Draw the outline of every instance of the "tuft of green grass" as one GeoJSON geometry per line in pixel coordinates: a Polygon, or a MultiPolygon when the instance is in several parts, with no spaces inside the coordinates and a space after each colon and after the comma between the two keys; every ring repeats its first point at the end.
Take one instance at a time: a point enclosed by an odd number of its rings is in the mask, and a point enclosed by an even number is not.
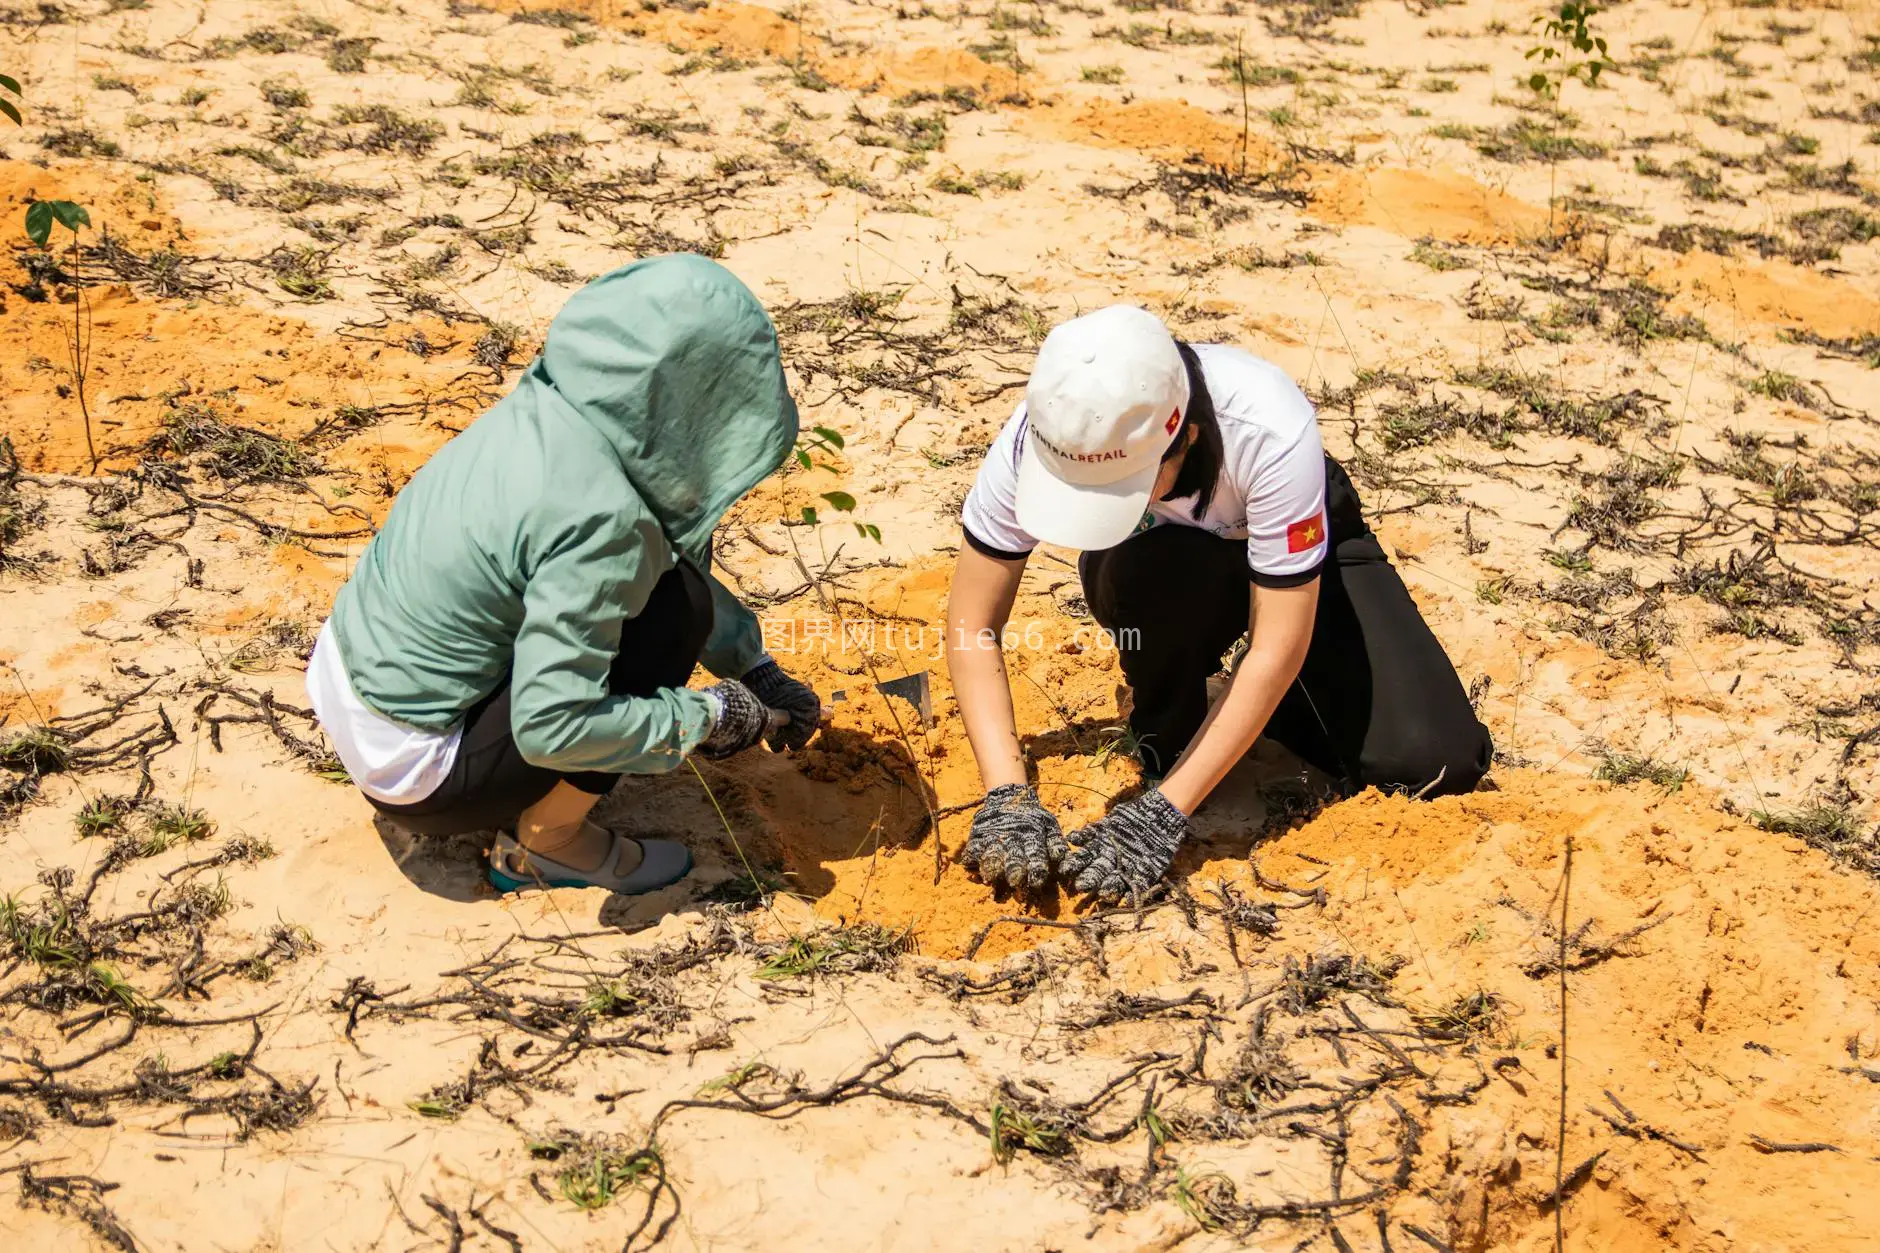
{"type": "Polygon", "coordinates": [[[522,343],[522,332],[520,327],[506,322],[492,321],[487,324],[484,333],[472,347],[472,358],[485,367],[499,373],[507,368],[522,343]]]}
{"type": "Polygon", "coordinates": [[[1521,117],[1500,129],[1447,123],[1431,129],[1436,137],[1464,140],[1472,143],[1480,154],[1493,160],[1514,164],[1535,160],[1551,162],[1570,159],[1593,159],[1605,156],[1609,149],[1603,144],[1576,134],[1572,128],[1572,115],[1566,115],[1559,125],[1550,126],[1530,117],[1521,117]]]}
{"type": "Polygon", "coordinates": [[[37,776],[67,770],[70,760],[70,749],[65,739],[48,727],[26,727],[0,743],[0,765],[37,776]]]}
{"type": "Polygon", "coordinates": [[[190,401],[176,406],[166,418],[163,431],[153,442],[154,449],[200,458],[202,464],[222,480],[300,480],[320,469],[317,459],[302,446],[265,432],[228,422],[214,406],[206,402],[190,401]]]}
{"type": "Polygon", "coordinates": [[[76,831],[81,838],[90,838],[121,833],[126,818],[134,808],[134,802],[129,797],[100,795],[89,800],[83,805],[75,819],[76,831]]]}
{"type": "Polygon", "coordinates": [[[636,1012],[642,1005],[640,998],[635,995],[631,989],[618,982],[596,978],[589,982],[585,991],[581,1011],[582,1015],[589,1018],[600,1018],[626,1016],[636,1012]]]}
{"type": "Polygon", "coordinates": [[[1769,831],[1800,836],[1814,840],[1829,840],[1844,841],[1858,837],[1859,829],[1849,806],[1824,803],[1817,803],[1796,810],[1781,812],[1762,809],[1751,810],[1750,816],[1755,825],[1769,831]]]}
{"type": "Polygon", "coordinates": [[[1104,65],[1085,66],[1080,69],[1080,81],[1105,85],[1114,85],[1122,83],[1125,77],[1123,68],[1116,64],[1102,64],[1104,65]]]}
{"type": "Polygon", "coordinates": [[[467,1107],[458,1093],[439,1089],[408,1102],[408,1108],[423,1117],[446,1122],[456,1121],[467,1107]]]}
{"type": "Polygon", "coordinates": [[[1212,1198],[1231,1199],[1234,1186],[1225,1174],[1217,1171],[1199,1175],[1191,1174],[1185,1166],[1177,1165],[1171,1191],[1179,1208],[1203,1230],[1215,1230],[1222,1225],[1212,1198]]]}
{"type": "Polygon", "coordinates": [[[1091,758],[1092,765],[1098,769],[1104,768],[1111,760],[1119,758],[1136,758],[1140,745],[1133,728],[1126,724],[1103,727],[1099,733],[1102,738],[1091,758]]]}
{"type": "Polygon", "coordinates": [[[1556,568],[1571,573],[1590,573],[1593,567],[1588,552],[1584,549],[1549,549],[1544,551],[1545,559],[1556,568]]]}
{"type": "Polygon", "coordinates": [[[792,937],[759,965],[754,977],[765,980],[807,976],[821,973],[844,974],[891,971],[911,946],[912,930],[893,931],[872,922],[829,928],[792,937]]]}
{"type": "Polygon", "coordinates": [[[1820,402],[1804,382],[1792,375],[1777,370],[1768,370],[1744,384],[1745,391],[1779,402],[1811,410],[1820,410],[1820,402]]]}
{"type": "Polygon", "coordinates": [[[87,991],[103,1005],[135,1016],[151,1007],[151,1000],[137,989],[111,963],[93,962],[87,967],[85,980],[87,991]]]}
{"type": "Polygon", "coordinates": [[[775,1076],[776,1072],[771,1066],[760,1061],[750,1061],[735,1069],[702,1084],[697,1091],[698,1096],[707,1096],[722,1092],[734,1092],[757,1078],[775,1076]]]}
{"type": "Polygon", "coordinates": [[[1667,794],[1679,791],[1690,778],[1688,767],[1670,765],[1649,757],[1606,750],[1602,753],[1601,760],[1594,772],[1593,778],[1621,785],[1643,782],[1649,782],[1667,794]]]}
{"type": "Polygon", "coordinates": [[[1048,1157],[1064,1156],[1072,1150],[1072,1140],[1065,1130],[1041,1116],[994,1101],[989,1116],[989,1137],[994,1163],[1006,1165],[1022,1150],[1048,1157]]]}
{"type": "Polygon", "coordinates": [[[314,246],[277,248],[266,260],[273,273],[278,287],[299,299],[312,302],[333,299],[334,292],[325,274],[329,254],[314,246]]]}
{"type": "Polygon", "coordinates": [[[629,1149],[610,1139],[562,1131],[554,1139],[531,1142],[529,1152],[533,1159],[558,1163],[555,1177],[559,1194],[578,1209],[591,1212],[604,1209],[625,1193],[644,1187],[663,1176],[664,1164],[658,1147],[650,1145],[629,1149]]]}
{"type": "Polygon", "coordinates": [[[167,841],[166,847],[176,843],[191,843],[199,841],[213,833],[215,826],[202,810],[174,804],[160,803],[151,808],[147,820],[151,834],[167,841]]]}
{"type": "Polygon", "coordinates": [[[38,140],[41,146],[55,155],[68,158],[95,156],[105,158],[117,158],[123,155],[121,146],[114,141],[104,138],[86,128],[59,128],[46,131],[38,140]]]}
{"type": "Polygon", "coordinates": [[[378,40],[374,38],[348,38],[333,40],[328,51],[327,66],[335,72],[345,74],[361,74],[366,71],[369,52],[378,40]]]}
{"type": "Polygon", "coordinates": [[[579,1209],[591,1211],[601,1209],[612,1203],[619,1193],[638,1187],[653,1173],[659,1161],[653,1151],[644,1149],[630,1153],[608,1150],[593,1153],[585,1164],[562,1171],[557,1177],[560,1194],[579,1209]]]}
{"type": "Polygon", "coordinates": [[[13,896],[0,896],[0,939],[5,940],[8,955],[44,968],[65,969],[76,967],[84,958],[85,948],[74,920],[62,897],[56,897],[38,912],[29,913],[13,896]]]}
{"type": "Polygon", "coordinates": [[[1248,58],[1244,55],[1223,55],[1211,67],[1227,74],[1230,86],[1256,88],[1300,83],[1301,77],[1299,71],[1289,66],[1268,65],[1248,58]]]}
{"type": "Polygon", "coordinates": [[[1410,259],[1438,272],[1467,268],[1467,262],[1459,259],[1449,250],[1437,244],[1428,237],[1418,240],[1410,255],[1410,259]]]}
{"type": "Polygon", "coordinates": [[[274,109],[281,111],[304,109],[311,106],[312,100],[309,92],[297,85],[276,80],[264,80],[259,88],[263,101],[274,109]]]}
{"type": "Polygon", "coordinates": [[[979,189],[973,182],[957,173],[943,171],[932,179],[929,184],[932,189],[948,194],[956,195],[977,196],[979,189]]]}
{"type": "Polygon", "coordinates": [[[398,152],[408,156],[422,156],[429,152],[444,132],[443,126],[433,120],[415,118],[383,104],[369,105],[342,105],[335,108],[333,119],[340,126],[370,125],[371,129],[363,136],[346,145],[367,152],[398,152]]]}
{"type": "Polygon", "coordinates": [[[1847,206],[1829,206],[1802,211],[1791,215],[1787,221],[1790,229],[1812,244],[1830,247],[1839,245],[1865,243],[1880,237],[1880,216],[1847,206]]]}
{"type": "Polygon", "coordinates": [[[1415,1022],[1428,1034],[1454,1040],[1464,1040],[1493,1035],[1506,1019],[1502,1000],[1493,992],[1479,989],[1462,995],[1443,1005],[1414,1015],[1415,1022]]]}
{"type": "Polygon", "coordinates": [[[1851,798],[1827,798],[1790,811],[1752,810],[1749,815],[1750,822],[1766,831],[1792,835],[1833,858],[1875,875],[1880,875],[1880,826],[1865,828],[1854,813],[1851,798]]]}

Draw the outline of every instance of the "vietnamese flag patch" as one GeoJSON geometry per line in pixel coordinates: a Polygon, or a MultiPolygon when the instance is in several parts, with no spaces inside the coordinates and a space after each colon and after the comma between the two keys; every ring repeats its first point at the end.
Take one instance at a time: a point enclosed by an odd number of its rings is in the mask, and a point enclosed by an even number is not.
{"type": "Polygon", "coordinates": [[[1297,553],[1309,550],[1319,545],[1325,537],[1321,513],[1310,517],[1293,523],[1287,529],[1287,549],[1289,553],[1297,553]]]}

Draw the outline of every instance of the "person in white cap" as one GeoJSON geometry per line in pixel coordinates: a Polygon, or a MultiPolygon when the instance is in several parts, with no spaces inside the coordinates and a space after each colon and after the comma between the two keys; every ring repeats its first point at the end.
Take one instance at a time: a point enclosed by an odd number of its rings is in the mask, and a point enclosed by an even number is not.
{"type": "Polygon", "coordinates": [[[961,513],[964,536],[949,598],[948,658],[957,698],[986,792],[961,858],[968,868],[995,885],[1033,892],[1060,874],[1077,890],[1109,902],[1140,897],[1165,876],[1196,809],[1264,732],[1352,789],[1374,786],[1427,796],[1471,790],[1491,765],[1492,745],[1455,671],[1368,527],[1349,477],[1323,450],[1312,405],[1280,368],[1231,346],[1179,344],[1155,315],[1120,304],[1063,323],[1042,344],[1021,405],[989,450],[961,513]],[[1028,780],[1000,645],[1029,553],[1040,541],[1083,551],[1078,568],[1091,613],[1115,641],[1132,696],[1130,727],[1149,787],[1068,841],[1028,780]],[[1212,706],[1206,684],[1243,634],[1249,648],[1212,706]]]}

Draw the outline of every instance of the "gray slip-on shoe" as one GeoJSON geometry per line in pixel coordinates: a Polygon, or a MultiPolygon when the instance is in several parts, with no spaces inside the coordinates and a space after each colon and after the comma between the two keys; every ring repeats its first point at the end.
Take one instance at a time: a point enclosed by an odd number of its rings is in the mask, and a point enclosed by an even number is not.
{"type": "Polygon", "coordinates": [[[681,880],[693,866],[689,850],[680,842],[655,839],[632,841],[642,850],[641,862],[628,873],[618,871],[628,837],[617,836],[613,853],[598,869],[583,871],[523,848],[509,832],[499,832],[489,854],[489,879],[501,892],[560,887],[600,887],[623,896],[648,893],[681,880]]]}

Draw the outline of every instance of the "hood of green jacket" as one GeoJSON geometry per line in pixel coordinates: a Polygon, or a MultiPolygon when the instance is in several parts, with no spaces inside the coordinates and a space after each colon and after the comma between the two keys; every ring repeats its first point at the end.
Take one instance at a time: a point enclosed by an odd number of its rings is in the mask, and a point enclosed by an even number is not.
{"type": "Polygon", "coordinates": [[[798,413],[787,387],[773,324],[754,295],[730,271],[700,256],[676,255],[640,261],[610,272],[578,291],[551,323],[541,355],[517,388],[548,387],[612,446],[629,481],[676,550],[704,569],[712,531],[732,504],[785,461],[798,433],[798,413]]]}

